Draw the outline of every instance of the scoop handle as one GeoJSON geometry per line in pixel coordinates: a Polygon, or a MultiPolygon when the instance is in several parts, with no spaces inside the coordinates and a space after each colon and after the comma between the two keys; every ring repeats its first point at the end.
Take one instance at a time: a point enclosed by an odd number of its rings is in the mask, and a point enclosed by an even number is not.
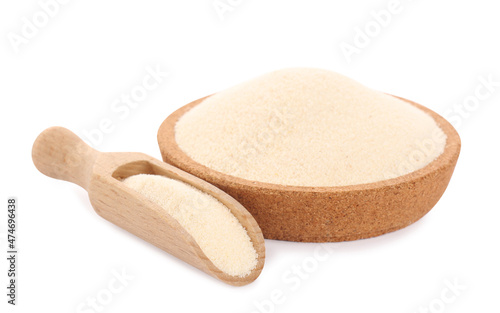
{"type": "Polygon", "coordinates": [[[85,189],[89,186],[89,183],[92,176],[92,171],[94,164],[99,152],[92,148],[84,142],[75,134],[66,128],[60,127],[50,127],[42,132],[35,141],[32,150],[32,157],[35,167],[42,173],[50,177],[75,183],[85,189]]]}

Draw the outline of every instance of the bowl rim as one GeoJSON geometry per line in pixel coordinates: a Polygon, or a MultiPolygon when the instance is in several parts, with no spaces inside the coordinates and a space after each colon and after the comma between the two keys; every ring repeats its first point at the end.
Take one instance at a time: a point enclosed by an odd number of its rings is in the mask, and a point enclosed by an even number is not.
{"type": "MultiPolygon", "coordinates": [[[[399,185],[413,181],[432,174],[442,168],[450,165],[454,163],[458,157],[461,147],[461,141],[458,133],[452,125],[444,118],[429,108],[407,99],[389,94],[388,95],[409,103],[431,116],[447,137],[447,139],[443,153],[434,160],[422,168],[404,175],[374,182],[360,184],[340,186],[301,186],[285,185],[258,181],[254,181],[220,172],[210,168],[192,159],[180,148],[175,139],[175,126],[178,120],[186,113],[194,107],[202,102],[214,94],[193,101],[181,107],[168,116],[161,124],[157,134],[157,138],[163,160],[165,161],[165,155],[179,163],[190,168],[189,172],[183,165],[183,169],[194,175],[213,183],[225,186],[230,185],[239,189],[250,190],[265,190],[269,192],[333,193],[346,192],[357,192],[365,190],[377,189],[395,187],[399,185]]],[[[178,165],[174,163],[172,164],[177,167],[178,165]]]]}

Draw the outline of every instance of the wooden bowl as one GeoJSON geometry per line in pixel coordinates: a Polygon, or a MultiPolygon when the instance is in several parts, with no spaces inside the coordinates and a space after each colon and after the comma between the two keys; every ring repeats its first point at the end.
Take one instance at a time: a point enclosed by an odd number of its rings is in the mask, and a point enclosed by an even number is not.
{"type": "Polygon", "coordinates": [[[404,228],[420,219],[435,205],[445,191],[453,172],[460,152],[461,142],[458,134],[451,124],[435,112],[414,102],[401,98],[432,116],[447,136],[447,140],[444,152],[435,160],[420,170],[395,178],[366,184],[332,187],[312,187],[290,186],[252,181],[218,172],[192,160],[177,144],[175,138],[175,125],[182,115],[205,99],[205,97],[183,106],[166,118],[158,130],[158,141],[162,156],[164,161],[215,185],[236,199],[252,214],[262,230],[264,238],[271,239],[306,242],[332,242],[353,240],[372,237],[404,228]]]}

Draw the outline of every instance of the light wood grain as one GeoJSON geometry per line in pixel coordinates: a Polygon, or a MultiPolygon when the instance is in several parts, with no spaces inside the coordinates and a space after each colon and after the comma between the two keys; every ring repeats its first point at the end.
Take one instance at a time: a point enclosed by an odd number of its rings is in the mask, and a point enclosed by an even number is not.
{"type": "Polygon", "coordinates": [[[306,242],[330,242],[354,240],[376,236],[403,228],[422,218],[437,202],[445,190],[451,177],[460,152],[461,144],[459,136],[451,124],[432,110],[406,99],[400,98],[430,115],[447,135],[445,150],[438,158],[423,168],[403,176],[367,184],[333,187],[312,187],[290,186],[253,181],[218,172],[193,160],[180,148],[175,139],[175,125],[184,114],[203,101],[206,97],[192,102],[177,110],[164,120],[158,131],[158,142],[164,161],[213,184],[228,193],[245,206],[257,221],[266,239],[273,239],[306,242]]]}
{"type": "Polygon", "coordinates": [[[100,216],[176,257],[213,276],[229,284],[238,286],[250,283],[258,277],[264,265],[265,251],[263,235],[255,220],[244,207],[233,198],[218,188],[186,172],[141,153],[100,153],[87,145],[71,131],[61,127],[52,127],[41,133],[33,145],[32,156],[35,165],[39,171],[51,177],[72,182],[79,185],[88,191],[91,204],[100,216]],[[121,180],[135,174],[151,174],[160,175],[179,180],[189,184],[215,197],[230,209],[246,230],[258,255],[257,267],[247,276],[242,278],[229,275],[221,271],[209,260],[189,233],[162,208],[126,186],[121,180]]]}

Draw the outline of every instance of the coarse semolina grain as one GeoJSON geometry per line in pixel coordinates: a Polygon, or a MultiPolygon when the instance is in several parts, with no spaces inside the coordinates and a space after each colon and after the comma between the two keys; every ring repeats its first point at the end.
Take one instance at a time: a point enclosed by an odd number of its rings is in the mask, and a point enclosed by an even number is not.
{"type": "Polygon", "coordinates": [[[124,184],[141,194],[164,209],[187,230],[213,264],[222,271],[232,276],[245,277],[257,266],[257,253],[246,231],[236,218],[225,205],[212,196],[184,182],[158,175],[139,174],[123,179],[124,184]]]}
{"type": "Polygon", "coordinates": [[[437,158],[444,151],[446,136],[431,116],[405,101],[366,87],[351,79],[331,71],[317,69],[297,68],[273,72],[215,94],[204,100],[182,116],[175,126],[175,138],[180,148],[193,160],[219,172],[254,181],[295,186],[342,186],[369,183],[401,176],[422,168],[437,158]]]}

